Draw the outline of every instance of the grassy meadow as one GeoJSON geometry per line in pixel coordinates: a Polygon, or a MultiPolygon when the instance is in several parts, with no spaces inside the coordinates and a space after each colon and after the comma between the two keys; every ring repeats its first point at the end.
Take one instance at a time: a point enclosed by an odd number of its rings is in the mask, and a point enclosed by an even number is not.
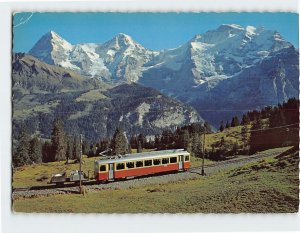
{"type": "Polygon", "coordinates": [[[276,156],[270,156],[259,161],[250,163],[244,166],[207,176],[179,182],[171,182],[167,184],[146,186],[142,187],[133,187],[126,189],[104,190],[87,193],[85,197],[81,195],[77,194],[56,195],[52,196],[27,199],[19,199],[14,201],[14,210],[18,212],[63,212],[96,213],[209,213],[239,213],[243,212],[266,213],[272,212],[281,213],[297,212],[299,201],[299,174],[298,165],[299,161],[298,148],[293,148],[276,156]]]}

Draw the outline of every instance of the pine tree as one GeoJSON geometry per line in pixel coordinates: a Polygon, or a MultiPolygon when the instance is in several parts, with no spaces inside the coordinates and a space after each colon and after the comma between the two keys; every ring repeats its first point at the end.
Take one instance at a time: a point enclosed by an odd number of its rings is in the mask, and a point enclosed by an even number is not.
{"type": "Polygon", "coordinates": [[[131,154],[132,153],[132,149],[130,143],[128,145],[128,153],[131,154]]]}
{"type": "Polygon", "coordinates": [[[235,116],[232,118],[231,127],[234,127],[239,126],[239,121],[237,116],[235,116]]]}
{"type": "Polygon", "coordinates": [[[222,132],[224,131],[224,125],[223,121],[221,121],[219,129],[221,133],[222,132]]]}
{"type": "Polygon", "coordinates": [[[53,151],[52,144],[50,142],[46,141],[42,147],[42,161],[45,162],[51,162],[55,160],[53,151]]]}
{"type": "Polygon", "coordinates": [[[141,141],[138,141],[137,152],[137,153],[141,153],[142,152],[142,148],[141,141]]]}
{"type": "Polygon", "coordinates": [[[137,145],[138,147],[137,143],[137,139],[136,135],[132,135],[130,139],[130,144],[132,149],[133,148],[137,149],[137,145]]]}
{"type": "Polygon", "coordinates": [[[142,149],[147,147],[146,146],[147,141],[145,135],[141,133],[140,135],[139,133],[138,139],[137,139],[139,143],[140,141],[141,147],[142,149]]]}
{"type": "Polygon", "coordinates": [[[226,128],[230,128],[230,125],[228,121],[227,120],[225,127],[226,128]]]}
{"type": "Polygon", "coordinates": [[[161,147],[160,140],[160,136],[159,135],[155,135],[155,137],[154,144],[155,148],[159,149],[161,147]]]}
{"type": "Polygon", "coordinates": [[[165,130],[162,132],[161,143],[162,149],[170,149],[172,146],[173,141],[174,137],[173,139],[173,134],[171,130],[167,129],[169,130],[165,130]]]}
{"type": "MultiPolygon", "coordinates": [[[[82,152],[84,155],[88,155],[89,151],[89,142],[86,140],[84,140],[82,146],[82,152]]],[[[102,142],[101,140],[100,144],[101,150],[102,148],[102,142]]]]}
{"type": "Polygon", "coordinates": [[[73,147],[72,154],[72,158],[77,160],[78,162],[80,159],[80,143],[77,137],[75,136],[73,139],[73,147]]]}
{"type": "Polygon", "coordinates": [[[34,137],[30,142],[30,158],[32,162],[37,163],[41,163],[42,161],[42,144],[40,140],[36,137],[34,137]]]}
{"type": "Polygon", "coordinates": [[[128,146],[127,145],[127,140],[122,129],[121,128],[117,128],[114,134],[111,144],[112,153],[115,155],[123,154],[127,153],[128,146]]]}
{"type": "Polygon", "coordinates": [[[29,158],[30,148],[30,138],[27,132],[27,130],[25,126],[22,126],[21,131],[20,137],[19,140],[19,144],[16,153],[13,154],[13,158],[12,158],[14,167],[15,166],[18,167],[31,163],[30,156],[29,158]]]}
{"type": "Polygon", "coordinates": [[[263,139],[262,135],[263,136],[261,131],[258,129],[262,129],[263,127],[262,119],[261,118],[259,113],[254,121],[254,122],[251,128],[250,138],[249,142],[250,148],[250,153],[253,153],[262,149],[264,144],[262,140],[263,139]]]}
{"type": "Polygon", "coordinates": [[[248,125],[250,122],[250,120],[247,113],[247,116],[245,113],[242,117],[241,125],[248,125]]]}
{"type": "Polygon", "coordinates": [[[62,121],[58,118],[56,118],[53,125],[52,136],[51,141],[54,155],[55,161],[62,161],[66,159],[66,147],[65,134],[63,130],[63,125],[62,121]]]}
{"type": "Polygon", "coordinates": [[[191,145],[191,153],[195,156],[200,157],[202,153],[202,145],[201,134],[195,133],[192,134],[191,145]]]}
{"type": "Polygon", "coordinates": [[[244,150],[247,146],[248,142],[248,134],[247,136],[248,129],[246,125],[244,125],[241,131],[241,135],[243,143],[244,150]]]}
{"type": "Polygon", "coordinates": [[[189,144],[190,138],[190,136],[188,130],[183,130],[183,132],[180,137],[181,143],[183,149],[187,149],[189,144]]]}

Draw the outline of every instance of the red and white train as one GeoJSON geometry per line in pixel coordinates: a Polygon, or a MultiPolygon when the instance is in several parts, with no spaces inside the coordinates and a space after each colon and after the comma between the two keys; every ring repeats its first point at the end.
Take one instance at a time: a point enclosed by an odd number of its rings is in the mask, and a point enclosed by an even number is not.
{"type": "Polygon", "coordinates": [[[182,149],[178,149],[174,150],[167,150],[147,152],[142,153],[128,154],[123,155],[116,158],[109,159],[95,160],[94,165],[94,173],[96,181],[110,181],[112,180],[130,177],[134,177],[153,174],[187,170],[190,166],[190,154],[186,151],[182,149]]]}

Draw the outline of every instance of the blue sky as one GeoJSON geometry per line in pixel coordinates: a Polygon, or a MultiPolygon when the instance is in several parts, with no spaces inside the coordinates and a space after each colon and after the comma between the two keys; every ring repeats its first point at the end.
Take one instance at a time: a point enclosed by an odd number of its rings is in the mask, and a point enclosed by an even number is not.
{"type": "Polygon", "coordinates": [[[298,14],[292,13],[32,13],[18,13],[13,18],[13,48],[14,52],[28,52],[41,36],[51,30],[55,31],[61,36],[72,44],[92,42],[98,43],[102,43],[110,39],[120,32],[130,35],[133,39],[149,49],[157,50],[161,49],[174,48],[182,44],[191,39],[194,35],[203,33],[209,30],[217,28],[220,24],[238,24],[242,26],[251,25],[257,27],[263,27],[280,32],[283,37],[292,43],[298,48],[298,14]]]}

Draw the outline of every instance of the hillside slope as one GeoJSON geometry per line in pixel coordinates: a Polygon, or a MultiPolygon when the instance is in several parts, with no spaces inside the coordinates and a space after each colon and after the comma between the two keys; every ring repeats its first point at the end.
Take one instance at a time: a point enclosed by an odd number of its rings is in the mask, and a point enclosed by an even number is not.
{"type": "Polygon", "coordinates": [[[150,136],[157,133],[161,133],[164,128],[175,129],[177,126],[202,121],[202,119],[193,108],[179,102],[163,95],[159,91],[136,84],[126,84],[113,88],[99,80],[84,77],[66,69],[46,64],[30,56],[22,54],[15,54],[13,64],[13,126],[14,138],[18,137],[19,130],[22,123],[26,124],[31,134],[36,134],[44,138],[49,138],[51,134],[52,126],[55,117],[59,117],[63,119],[67,133],[72,135],[83,134],[86,139],[98,140],[104,137],[111,137],[117,127],[122,127],[127,133],[129,138],[133,133],[143,133],[150,136]]]}

